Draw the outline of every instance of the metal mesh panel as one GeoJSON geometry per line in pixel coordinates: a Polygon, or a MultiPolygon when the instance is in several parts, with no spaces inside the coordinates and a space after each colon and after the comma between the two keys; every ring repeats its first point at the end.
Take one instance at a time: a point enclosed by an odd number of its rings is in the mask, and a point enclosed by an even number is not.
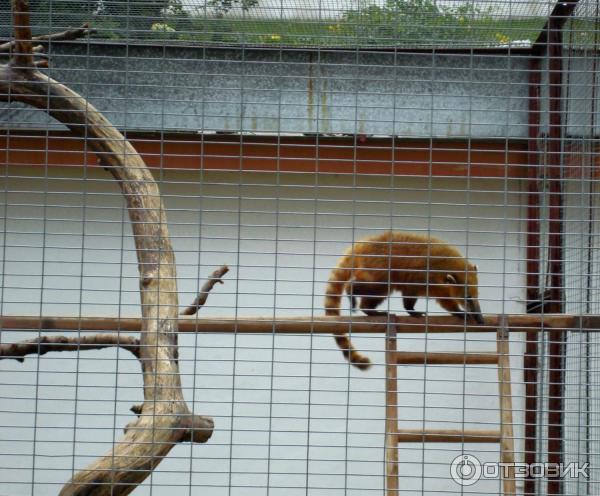
{"type": "MultiPolygon", "coordinates": [[[[567,96],[565,106],[568,124],[566,130],[569,136],[565,146],[565,173],[569,179],[567,183],[567,250],[565,256],[567,263],[567,312],[593,314],[599,311],[597,294],[598,288],[597,266],[598,226],[597,179],[595,171],[596,146],[594,138],[597,134],[597,106],[598,72],[596,51],[598,47],[598,2],[581,2],[576,9],[574,17],[569,23],[565,39],[568,52],[567,64],[569,77],[566,81],[567,96]]],[[[598,454],[600,450],[597,413],[599,402],[598,363],[599,344],[597,336],[593,334],[569,332],[565,359],[566,385],[565,447],[567,460],[588,463],[591,469],[590,480],[569,481],[567,487],[570,494],[594,494],[598,487],[598,454]]]]}
{"type": "MultiPolygon", "coordinates": [[[[545,37],[563,29],[550,14],[569,5],[540,2],[266,2],[179,2],[30,0],[34,35],[60,31],[90,20],[96,32],[78,39],[45,43],[49,66],[43,73],[77,91],[113,124],[136,149],[159,184],[177,264],[178,292],[182,308],[197,296],[211,271],[225,263],[231,269],[212,291],[196,322],[213,322],[200,332],[180,332],[177,360],[185,399],[192,413],[212,416],[216,428],[208,443],[177,443],[133,494],[139,495],[320,495],[507,494],[511,478],[518,494],[597,494],[599,485],[597,330],[581,327],[567,332],[558,370],[550,355],[557,340],[550,323],[557,308],[570,316],[599,314],[596,145],[598,1],[582,1],[564,29],[560,55],[545,37]],[[360,318],[350,323],[352,343],[374,363],[366,373],[350,365],[329,333],[314,330],[325,313],[328,280],[341,255],[358,241],[390,230],[442,238],[477,266],[479,302],[486,317],[484,328],[463,315],[449,315],[434,292],[442,285],[465,310],[475,297],[455,282],[476,269],[444,270],[443,283],[433,282],[430,244],[423,267],[410,269],[425,281],[415,308],[410,308],[410,290],[395,291],[377,309],[399,315],[396,355],[382,327],[359,333],[360,318]],[[590,463],[589,477],[559,479],[543,474],[487,474],[469,486],[451,470],[466,456],[491,470],[510,452],[517,463],[551,461],[590,463]],[[537,330],[536,378],[528,383],[523,321],[537,330]],[[508,353],[498,351],[504,324],[510,328],[508,353]],[[454,363],[435,365],[440,353],[452,354],[454,363]],[[549,393],[559,371],[560,397],[549,393]],[[525,445],[533,427],[535,442],[530,453],[525,445]],[[467,363],[472,354],[487,357],[482,363],[467,363]],[[391,358],[403,356],[410,364],[392,365],[391,358]],[[491,440],[471,444],[474,432],[491,440]],[[423,365],[409,362],[416,354],[424,354],[423,365]],[[511,393],[501,396],[504,376],[511,393]],[[528,411],[531,385],[536,405],[528,411]],[[396,455],[398,478],[389,466],[396,455]],[[553,427],[561,427],[560,439],[553,439],[553,427]],[[235,323],[224,330],[221,318],[235,323]]],[[[134,337],[120,319],[140,316],[139,239],[135,242],[123,195],[89,132],[19,102],[15,85],[0,93],[1,234],[0,241],[0,495],[56,495],[70,477],[116,445],[135,416],[129,409],[145,399],[139,360],[124,347],[42,353],[42,347],[20,362],[11,344],[60,333],[77,340],[101,330],[134,337]],[[30,317],[36,324],[18,328],[10,318],[30,317]],[[77,320],[73,330],[63,329],[66,316],[77,320]]],[[[0,4],[0,31],[8,38],[12,25],[9,4],[0,4]]],[[[344,296],[337,321],[356,317],[344,296]]],[[[396,316],[386,316],[386,331],[396,330],[396,316]]],[[[389,255],[378,272],[393,273],[389,255]]],[[[1,54],[2,72],[9,61],[8,48],[1,54]]]]}
{"type": "MultiPolygon", "coordinates": [[[[437,2],[430,0],[391,0],[375,2],[335,1],[313,1],[309,2],[241,0],[114,0],[37,0],[32,3],[34,29],[44,31],[47,26],[60,30],[92,20],[97,30],[96,38],[112,40],[120,39],[186,43],[247,44],[271,46],[412,47],[499,47],[504,46],[527,47],[536,39],[552,6],[551,2],[537,0],[513,2],[482,1],[474,2],[459,1],[437,2]]],[[[8,34],[10,12],[6,5],[0,12],[0,24],[4,25],[2,32],[8,34]]]]}

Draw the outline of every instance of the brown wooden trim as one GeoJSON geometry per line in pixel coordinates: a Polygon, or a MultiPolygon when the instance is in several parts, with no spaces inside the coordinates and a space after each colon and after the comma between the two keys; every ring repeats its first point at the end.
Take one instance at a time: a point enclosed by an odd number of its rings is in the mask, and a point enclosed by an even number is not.
{"type": "MultiPolygon", "coordinates": [[[[540,101],[541,63],[539,59],[532,58],[530,62],[529,85],[529,133],[528,148],[529,154],[528,179],[527,236],[527,301],[529,309],[535,301],[540,301],[540,286],[539,282],[540,264],[540,194],[538,184],[539,156],[538,143],[540,119],[540,101]]],[[[536,332],[528,332],[526,336],[526,347],[523,359],[523,378],[525,386],[525,394],[524,459],[525,463],[532,464],[536,462],[537,450],[537,430],[538,352],[538,337],[536,332]]],[[[536,480],[530,475],[524,480],[524,495],[534,495],[536,480]]]]}
{"type": "Polygon", "coordinates": [[[556,41],[552,39],[552,31],[557,30],[562,30],[562,28],[567,21],[572,15],[577,5],[579,0],[556,0],[553,8],[548,18],[537,39],[531,47],[531,53],[534,55],[540,55],[546,53],[550,45],[556,41]]]}
{"type": "MultiPolygon", "coordinates": [[[[401,140],[388,138],[372,138],[356,139],[352,137],[326,138],[318,137],[265,137],[230,135],[184,136],[136,136],[128,138],[150,168],[172,169],[326,173],[429,176],[522,178],[527,176],[527,143],[520,141],[508,144],[495,141],[471,142],[462,141],[444,140],[434,141],[432,151],[428,140],[401,140]]],[[[97,158],[83,139],[65,135],[26,135],[12,132],[0,135],[0,165],[33,166],[98,166],[97,158]]]]}
{"type": "Polygon", "coordinates": [[[396,443],[456,443],[460,444],[465,443],[497,443],[501,441],[501,432],[497,430],[479,430],[475,429],[469,430],[445,429],[399,429],[396,435],[396,443]]]}
{"type": "Polygon", "coordinates": [[[515,444],[513,422],[512,383],[511,379],[510,352],[510,337],[509,330],[507,326],[507,318],[503,315],[500,319],[500,325],[497,332],[497,353],[499,357],[498,366],[498,384],[499,390],[500,424],[501,437],[500,444],[500,459],[508,468],[508,472],[502,475],[503,489],[504,496],[516,496],[515,461],[515,444]]]}
{"type": "Polygon", "coordinates": [[[397,367],[393,362],[393,356],[397,351],[397,336],[395,328],[392,324],[386,330],[386,338],[385,342],[386,390],[385,447],[385,456],[384,456],[386,475],[386,479],[385,496],[398,496],[399,492],[398,467],[399,460],[398,453],[398,396],[397,367]]]}
{"type": "Polygon", "coordinates": [[[426,352],[396,352],[392,357],[393,363],[400,365],[418,364],[421,365],[474,365],[497,364],[499,359],[498,353],[448,353],[426,352]]]}

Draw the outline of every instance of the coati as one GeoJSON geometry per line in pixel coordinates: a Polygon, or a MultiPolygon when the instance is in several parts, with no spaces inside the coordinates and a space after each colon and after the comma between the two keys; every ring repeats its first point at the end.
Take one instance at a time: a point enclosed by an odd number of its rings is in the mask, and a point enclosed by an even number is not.
{"type": "MultiPolygon", "coordinates": [[[[375,309],[393,292],[402,292],[404,309],[412,316],[418,317],[424,314],[414,310],[418,297],[435,297],[439,304],[450,313],[462,319],[467,317],[479,324],[484,323],[478,300],[478,288],[477,267],[465,260],[457,248],[437,238],[400,231],[388,231],[378,235],[361,239],[347,249],[331,272],[325,293],[325,303],[326,315],[340,315],[341,296],[345,291],[350,298],[352,310],[356,305],[356,297],[360,298],[360,309],[368,316],[388,314],[375,309]]],[[[355,349],[347,335],[335,335],[336,342],[349,362],[363,371],[369,368],[370,360],[355,349]]]]}

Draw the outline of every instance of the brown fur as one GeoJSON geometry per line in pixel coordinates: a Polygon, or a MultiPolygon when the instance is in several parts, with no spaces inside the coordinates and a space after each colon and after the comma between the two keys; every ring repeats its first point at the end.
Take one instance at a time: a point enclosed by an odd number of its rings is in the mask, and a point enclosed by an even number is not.
{"type": "MultiPolygon", "coordinates": [[[[461,318],[470,317],[478,323],[484,323],[478,301],[478,289],[477,268],[463,257],[457,248],[437,238],[404,232],[388,232],[362,239],[347,249],[331,273],[326,290],[325,305],[327,315],[340,315],[341,297],[345,290],[351,298],[353,309],[356,296],[360,298],[360,309],[368,315],[383,315],[387,313],[374,310],[393,292],[402,292],[404,307],[411,316],[422,316],[413,309],[419,297],[435,297],[439,304],[450,313],[461,318]]],[[[370,366],[370,360],[354,349],[347,335],[334,336],[345,357],[354,365],[364,370],[370,366]]]]}

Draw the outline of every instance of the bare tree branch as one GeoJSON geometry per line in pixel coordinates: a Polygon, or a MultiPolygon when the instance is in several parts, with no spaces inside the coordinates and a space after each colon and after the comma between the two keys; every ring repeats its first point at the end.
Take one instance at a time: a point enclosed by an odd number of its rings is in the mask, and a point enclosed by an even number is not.
{"type": "MultiPolygon", "coordinates": [[[[90,28],[89,23],[85,22],[80,28],[71,28],[61,32],[50,34],[31,37],[32,41],[41,42],[45,43],[55,41],[66,41],[78,39],[86,36],[95,33],[97,29],[90,28]]],[[[11,41],[0,44],[0,53],[5,53],[12,52],[16,44],[16,41],[11,41]]],[[[44,49],[42,45],[37,45],[32,48],[33,53],[43,52],[44,49]]]]}
{"type": "Polygon", "coordinates": [[[189,415],[181,418],[181,426],[183,430],[181,433],[181,442],[205,443],[211,437],[214,426],[212,418],[198,415],[189,415]]]}
{"type": "MultiPolygon", "coordinates": [[[[133,147],[115,127],[85,99],[65,86],[39,72],[33,64],[31,33],[29,25],[27,0],[12,0],[15,39],[15,53],[8,64],[0,65],[0,100],[18,101],[41,109],[68,127],[74,135],[84,139],[116,180],[126,200],[134,237],[139,267],[142,316],[139,356],[143,374],[144,400],[141,414],[121,440],[113,445],[112,449],[73,476],[60,492],[60,496],[117,496],[129,494],[144,480],[182,437],[181,432],[193,430],[193,423],[186,419],[192,414],[184,401],[178,362],[177,336],[178,306],[175,260],[167,228],[167,220],[159,189],[144,161],[133,147]]],[[[206,419],[204,435],[197,438],[207,440],[212,432],[212,420],[206,419]]]]}
{"type": "Polygon", "coordinates": [[[217,283],[223,284],[222,278],[229,270],[228,265],[223,265],[212,273],[210,277],[203,286],[200,293],[192,303],[192,304],[182,311],[179,315],[195,315],[206,302],[209,293],[217,283]]]}
{"type": "MultiPolygon", "coordinates": [[[[204,443],[211,437],[214,426],[213,418],[199,415],[190,414],[179,417],[179,426],[173,429],[173,442],[183,442],[204,443]]],[[[138,429],[138,420],[128,423],[124,428],[124,433],[138,429]]],[[[142,416],[143,412],[136,413],[138,405],[134,405],[130,410],[137,414],[138,418],[142,416]]]]}
{"type": "Polygon", "coordinates": [[[50,352],[57,352],[99,349],[111,347],[120,347],[129,351],[135,356],[139,358],[139,339],[132,336],[116,334],[94,334],[92,335],[72,337],[62,336],[44,336],[20,342],[0,344],[0,360],[5,359],[14,359],[20,362],[24,362],[24,357],[28,355],[44,355],[50,352]]]}
{"type": "Polygon", "coordinates": [[[11,64],[18,68],[33,67],[33,58],[30,23],[29,18],[29,4],[28,0],[13,0],[13,12],[14,46],[14,50],[11,57],[11,64]]]}

